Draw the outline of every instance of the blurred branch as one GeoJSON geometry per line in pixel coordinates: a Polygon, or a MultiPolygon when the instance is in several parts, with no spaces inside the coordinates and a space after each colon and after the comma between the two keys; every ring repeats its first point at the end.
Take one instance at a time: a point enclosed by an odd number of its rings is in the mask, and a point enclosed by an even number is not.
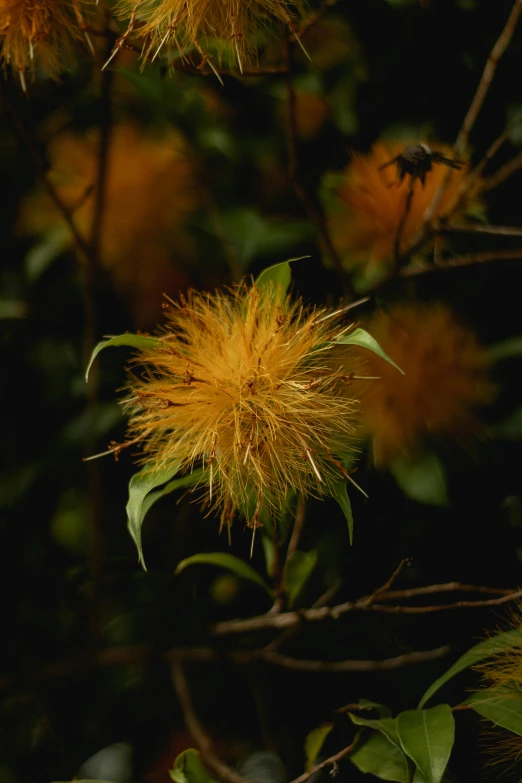
{"type": "MultiPolygon", "coordinates": [[[[488,236],[522,236],[522,227],[471,224],[467,225],[446,225],[442,222],[435,230],[437,234],[456,234],[460,233],[467,234],[480,234],[488,236]]],[[[522,167],[522,155],[520,164],[522,167]]]]}
{"type": "Polygon", "coordinates": [[[495,188],[515,173],[522,168],[522,153],[520,153],[498,169],[497,172],[484,180],[481,189],[483,191],[491,190],[495,188]]]}
{"type": "Polygon", "coordinates": [[[249,783],[240,775],[217,756],[212,749],[212,743],[195,713],[188,683],[182,663],[179,659],[174,659],[171,664],[171,677],[182,711],[186,726],[200,752],[202,761],[213,772],[218,775],[219,779],[229,783],[249,783]]]}
{"type": "Polygon", "coordinates": [[[454,145],[454,154],[457,158],[465,152],[468,141],[469,135],[477,118],[495,74],[498,63],[505,51],[513,35],[522,10],[522,0],[516,0],[503,30],[494,45],[489,55],[480,81],[454,145]]]}
{"type": "Polygon", "coordinates": [[[294,191],[302,206],[305,213],[318,232],[321,249],[324,256],[328,258],[331,264],[341,277],[345,291],[346,298],[353,300],[355,296],[349,277],[344,268],[343,263],[334,246],[328,230],[324,216],[321,212],[319,207],[314,204],[302,183],[299,176],[298,157],[297,153],[298,141],[296,110],[296,97],[292,77],[292,45],[290,41],[286,41],[285,47],[286,65],[287,105],[287,115],[286,130],[288,154],[288,175],[294,191]]]}
{"type": "MultiPolygon", "coordinates": [[[[455,159],[459,159],[465,152],[470,133],[480,111],[492,81],[499,61],[506,49],[512,37],[522,9],[522,0],[516,0],[506,23],[499,37],[495,43],[489,55],[481,78],[474,96],[457,137],[453,150],[455,159]]],[[[427,241],[433,232],[432,221],[438,209],[452,175],[451,169],[448,170],[425,213],[424,220],[424,226],[419,235],[415,238],[403,256],[403,261],[408,258],[427,241]]],[[[496,150],[495,143],[501,144],[497,140],[490,149],[496,150]]]]}
{"type": "Polygon", "coordinates": [[[56,189],[46,174],[43,162],[31,135],[27,129],[16,107],[15,103],[8,94],[8,86],[4,85],[2,97],[11,114],[16,131],[34,165],[36,176],[49,195],[52,201],[62,216],[73,236],[77,248],[87,259],[91,257],[92,250],[89,244],[81,234],[72,216],[73,211],[63,202],[56,189]]]}
{"type": "Polygon", "coordinates": [[[522,247],[510,249],[503,249],[491,251],[479,251],[475,253],[459,255],[447,260],[442,265],[429,265],[418,267],[410,267],[401,270],[400,275],[406,277],[432,273],[439,273],[451,268],[468,266],[479,263],[485,263],[499,260],[522,259],[522,247]]]}

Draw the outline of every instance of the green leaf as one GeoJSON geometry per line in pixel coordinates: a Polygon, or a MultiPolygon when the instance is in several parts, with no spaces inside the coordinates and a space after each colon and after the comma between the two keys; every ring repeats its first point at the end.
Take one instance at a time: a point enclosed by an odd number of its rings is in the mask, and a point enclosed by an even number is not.
{"type": "Polygon", "coordinates": [[[337,501],[345,516],[348,525],[349,539],[350,545],[353,545],[353,537],[354,523],[351,505],[347,490],[347,482],[339,482],[331,486],[331,491],[332,497],[337,501]]]}
{"type": "Polygon", "coordinates": [[[358,703],[361,708],[370,709],[378,712],[379,716],[383,718],[391,717],[391,710],[386,706],[376,702],[364,698],[360,698],[358,703]]]}
{"type": "Polygon", "coordinates": [[[63,225],[41,237],[43,238],[29,250],[24,260],[25,273],[29,282],[32,283],[36,282],[53,261],[57,259],[70,242],[69,229],[63,225]]]}
{"type": "Polygon", "coordinates": [[[382,780],[400,783],[410,783],[410,772],[408,762],[402,750],[381,733],[375,731],[364,744],[359,747],[349,756],[349,760],[362,772],[372,774],[382,780]]]}
{"type": "Polygon", "coordinates": [[[158,497],[147,504],[146,499],[150,492],[173,478],[180,468],[180,462],[170,468],[156,473],[149,470],[143,470],[133,475],[129,483],[129,490],[128,501],[126,506],[128,530],[136,545],[140,562],[146,570],[143,554],[141,532],[144,516],[158,497]]]}
{"type": "Polygon", "coordinates": [[[333,723],[326,723],[309,732],[306,738],[304,746],[304,750],[306,758],[306,764],[305,769],[308,773],[314,765],[319,754],[326,739],[333,727],[333,723]]]}
{"type": "Polygon", "coordinates": [[[141,510],[142,518],[142,522],[150,509],[160,498],[179,489],[195,485],[204,474],[204,469],[198,469],[184,476],[171,480],[161,489],[149,492],[144,499],[141,510]]]}
{"type": "Polygon", "coordinates": [[[304,587],[312,572],[315,567],[317,560],[317,552],[313,550],[305,552],[295,550],[290,556],[285,564],[284,575],[284,585],[289,601],[289,605],[293,606],[298,596],[304,587]]]}
{"type": "Polygon", "coordinates": [[[404,375],[404,373],[401,369],[382,349],[374,338],[362,328],[357,328],[352,332],[339,338],[334,342],[337,344],[350,345],[356,345],[360,347],[363,347],[373,352],[396,368],[400,373],[404,375]]]}
{"type": "Polygon", "coordinates": [[[401,713],[396,717],[397,730],[403,750],[415,763],[428,783],[440,783],[449,760],[455,737],[455,724],[451,708],[446,703],[427,710],[409,710],[401,713]]]}
{"type": "Polygon", "coordinates": [[[176,783],[215,783],[215,779],[211,775],[201,760],[199,751],[193,748],[189,748],[177,756],[174,763],[174,768],[168,772],[170,777],[176,783]]]}
{"type": "Polygon", "coordinates": [[[161,343],[161,339],[148,336],[132,334],[129,333],[116,336],[98,343],[93,350],[86,371],[85,379],[88,383],[88,376],[93,363],[97,356],[104,348],[113,347],[126,346],[136,348],[151,348],[155,347],[161,343]]]}
{"type": "Polygon", "coordinates": [[[446,507],[449,503],[444,466],[438,456],[433,451],[424,451],[412,460],[398,459],[392,464],[390,471],[405,496],[418,502],[435,506],[446,507]]]}
{"type": "Polygon", "coordinates": [[[206,564],[224,568],[231,571],[241,578],[248,580],[264,588],[268,594],[272,596],[273,592],[258,573],[254,569],[239,558],[229,553],[216,552],[210,553],[199,553],[189,557],[181,561],[176,568],[175,573],[177,575],[191,565],[206,564]]]}
{"type": "Polygon", "coordinates": [[[450,667],[443,675],[433,682],[423,695],[418,705],[419,709],[423,707],[442,686],[456,675],[467,668],[497,653],[522,645],[522,630],[517,629],[501,633],[477,644],[469,650],[450,667]]]}
{"type": "Polygon", "coordinates": [[[291,272],[290,263],[306,258],[310,258],[310,256],[301,256],[303,257],[289,259],[283,262],[268,267],[261,272],[256,279],[255,284],[259,290],[270,288],[275,291],[279,286],[281,293],[286,294],[291,282],[291,272]]]}
{"type": "Polygon", "coordinates": [[[503,691],[486,689],[475,693],[463,703],[469,704],[477,713],[491,721],[496,725],[508,730],[518,735],[522,735],[522,692],[507,690],[503,691]]]}
{"type": "Polygon", "coordinates": [[[497,361],[513,357],[522,356],[522,335],[517,335],[494,345],[489,346],[486,351],[487,356],[490,360],[497,361]]]}
{"type": "Polygon", "coordinates": [[[271,577],[273,577],[275,572],[275,549],[273,540],[267,535],[262,534],[262,543],[265,559],[265,566],[267,574],[271,577]]]}
{"type": "Polygon", "coordinates": [[[401,744],[397,730],[396,719],[392,718],[367,719],[356,713],[349,712],[348,715],[354,724],[371,728],[385,735],[387,739],[401,749],[401,744]]]}

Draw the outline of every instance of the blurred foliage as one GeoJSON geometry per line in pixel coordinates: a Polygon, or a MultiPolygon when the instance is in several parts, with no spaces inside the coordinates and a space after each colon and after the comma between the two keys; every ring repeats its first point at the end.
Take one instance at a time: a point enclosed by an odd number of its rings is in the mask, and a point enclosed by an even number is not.
{"type": "MultiPolygon", "coordinates": [[[[292,263],[292,288],[312,304],[339,305],[347,282],[324,253],[320,235],[294,191],[288,169],[288,86],[282,73],[246,77],[225,72],[222,86],[209,69],[169,70],[162,56],[141,71],[136,52],[124,48],[102,74],[100,67],[108,56],[101,38],[94,63],[87,54],[58,83],[42,78],[27,82],[27,95],[13,77],[1,83],[0,173],[6,192],[0,218],[0,317],[3,466],[0,482],[4,612],[0,670],[0,782],[39,783],[78,778],[155,783],[186,783],[186,764],[197,765],[163,655],[170,647],[207,646],[212,623],[269,612],[275,563],[274,537],[286,546],[291,539],[293,505],[275,531],[268,520],[256,539],[250,561],[251,533],[235,523],[230,545],[217,520],[202,514],[186,486],[164,479],[138,520],[148,572],[143,572],[125,525],[129,482],[136,469],[133,448],[89,463],[82,460],[125,440],[125,419],[116,399],[125,382],[126,349],[102,351],[85,385],[87,359],[97,341],[161,324],[163,292],[173,299],[192,286],[209,292],[289,258],[303,258],[292,263]],[[54,144],[64,134],[82,139],[105,128],[109,160],[112,129],[129,123],[151,138],[181,138],[199,196],[182,219],[183,241],[162,255],[161,269],[153,267],[157,254],[144,252],[130,264],[128,247],[143,247],[152,225],[126,219],[124,250],[110,268],[100,264],[91,276],[64,223],[30,206],[43,197],[32,153],[51,176],[54,144]],[[98,666],[93,649],[121,653],[117,663],[98,666]],[[18,124],[30,130],[30,154],[18,124]],[[116,263],[127,283],[117,285],[116,263]]],[[[370,499],[348,486],[350,497],[308,502],[302,536],[283,577],[290,605],[301,611],[335,586],[335,604],[373,594],[404,558],[412,558],[394,586],[399,590],[448,581],[508,588],[522,582],[522,448],[520,259],[501,260],[380,281],[354,318],[367,319],[376,308],[403,301],[446,302],[488,348],[497,398],[482,415],[480,433],[470,442],[433,441],[412,459],[396,460],[388,471],[376,470],[370,443],[359,443],[352,475],[370,499]]],[[[301,37],[311,59],[293,45],[297,173],[314,209],[323,212],[354,151],[366,154],[379,138],[405,138],[452,145],[493,45],[510,11],[511,0],[368,0],[333,4],[301,37]]],[[[421,693],[451,666],[443,659],[391,671],[329,673],[288,670],[259,660],[239,667],[225,657],[233,642],[218,640],[216,659],[188,666],[195,706],[221,757],[234,765],[260,748],[274,748],[285,762],[288,780],[354,741],[355,721],[337,708],[370,699],[386,703],[407,734],[422,720],[443,720],[448,748],[452,726],[440,703],[415,711],[421,693]]],[[[454,656],[463,653],[510,612],[486,608],[418,615],[355,612],[336,622],[303,623],[299,635],[285,639],[284,654],[306,660],[383,659],[451,643],[454,656]]],[[[369,771],[385,780],[496,780],[498,772],[485,767],[478,720],[471,710],[455,714],[457,740],[448,772],[426,773],[425,754],[369,725],[351,763],[339,761],[341,779],[365,781],[369,771]]],[[[474,164],[520,109],[517,75],[522,54],[520,26],[501,62],[469,143],[474,164]]],[[[521,226],[519,172],[483,196],[489,223],[521,226]]],[[[454,255],[518,246],[517,239],[458,235],[447,246],[454,255]]],[[[444,700],[455,706],[478,681],[475,672],[463,668],[458,678],[445,680],[444,700]]],[[[128,218],[127,205],[164,194],[153,182],[147,191],[119,192],[112,209],[128,218]]],[[[488,175],[521,152],[521,124],[514,126],[488,175]]],[[[284,61],[281,39],[273,39],[260,54],[259,68],[278,68],[284,61]]],[[[267,630],[241,635],[237,649],[250,650],[269,643],[275,635],[267,630]]],[[[142,175],[147,163],[128,154],[122,164],[142,175]]],[[[505,781],[521,777],[517,769],[505,771],[505,781]]],[[[111,238],[101,220],[102,248],[111,238]]]]}

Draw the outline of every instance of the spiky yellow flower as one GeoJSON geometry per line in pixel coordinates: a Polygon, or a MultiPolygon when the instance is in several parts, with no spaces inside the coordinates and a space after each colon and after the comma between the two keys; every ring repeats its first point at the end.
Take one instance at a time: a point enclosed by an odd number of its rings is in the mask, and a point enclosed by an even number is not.
{"type": "Polygon", "coordinates": [[[22,85],[26,86],[24,73],[38,68],[48,75],[55,77],[71,66],[74,61],[73,53],[75,41],[84,36],[84,25],[82,15],[85,0],[3,0],[0,4],[0,60],[4,66],[9,66],[21,75],[22,85]]]}
{"type": "Polygon", "coordinates": [[[339,314],[320,309],[306,310],[301,300],[293,303],[271,288],[242,285],[232,291],[207,294],[195,293],[168,308],[167,323],[159,345],[142,351],[137,362],[144,368],[140,378],[133,374],[126,403],[132,414],[129,437],[143,441],[144,462],[153,472],[179,467],[183,472],[201,464],[205,469],[206,501],[221,512],[222,523],[229,524],[236,510],[244,514],[252,527],[258,526],[261,507],[277,512],[283,505],[290,489],[315,497],[328,493],[346,474],[342,462],[350,448],[358,407],[351,391],[351,379],[346,373],[346,361],[335,359],[339,347],[330,344],[344,330],[339,325],[339,314]]]}
{"type": "MultiPolygon", "coordinates": [[[[377,267],[385,266],[393,261],[397,236],[402,220],[400,247],[405,248],[417,236],[422,227],[426,210],[432,201],[448,171],[446,165],[434,163],[431,170],[427,173],[424,187],[419,179],[414,182],[411,203],[407,206],[411,182],[409,174],[400,182],[394,165],[381,168],[404,150],[411,141],[403,142],[377,142],[368,155],[354,154],[337,185],[337,203],[329,216],[332,234],[336,247],[350,265],[377,267]]],[[[468,167],[464,166],[458,170],[451,169],[451,177],[436,213],[436,217],[444,216],[459,217],[478,207],[477,192],[478,186],[467,194],[465,201],[456,208],[458,191],[467,174],[468,167]]],[[[451,158],[451,150],[439,145],[435,150],[451,158]]]]}
{"type": "Polygon", "coordinates": [[[382,378],[372,383],[363,399],[363,425],[367,435],[373,438],[376,464],[386,465],[401,454],[410,453],[429,435],[459,437],[477,429],[477,409],[491,400],[492,386],[487,380],[487,361],[485,353],[471,330],[461,325],[449,307],[440,303],[395,305],[385,312],[377,312],[367,328],[383,349],[403,371],[403,376],[376,355],[370,353],[366,356],[367,374],[382,378]]]}
{"type": "Polygon", "coordinates": [[[164,47],[182,55],[194,48],[205,56],[206,39],[216,39],[222,47],[229,49],[240,70],[256,59],[258,37],[267,25],[275,22],[290,28],[296,20],[296,4],[281,0],[119,0],[117,7],[119,17],[130,21],[126,36],[136,30],[145,41],[144,57],[153,59],[164,47]]]}
{"type": "MultiPolygon", "coordinates": [[[[114,126],[111,136],[102,227],[100,262],[112,275],[116,286],[133,309],[138,326],[150,325],[158,319],[162,291],[176,289],[188,283],[180,262],[191,256],[190,240],[184,228],[185,220],[198,204],[195,173],[186,144],[180,135],[172,131],[167,135],[148,134],[131,123],[114,126]]],[[[49,149],[51,164],[49,176],[63,201],[72,211],[80,233],[89,241],[94,218],[99,147],[99,134],[97,130],[84,135],[70,132],[62,133],[54,139],[49,149]]],[[[25,201],[20,218],[20,230],[26,233],[42,234],[63,226],[63,242],[71,247],[73,239],[61,216],[45,193],[41,192],[25,201]]]]}

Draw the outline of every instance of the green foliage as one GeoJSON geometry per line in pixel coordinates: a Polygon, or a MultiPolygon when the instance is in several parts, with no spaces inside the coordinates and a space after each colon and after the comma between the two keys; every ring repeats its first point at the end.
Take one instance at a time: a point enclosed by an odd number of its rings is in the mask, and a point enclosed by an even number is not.
{"type": "Polygon", "coordinates": [[[155,347],[161,342],[158,338],[154,338],[149,336],[133,334],[122,334],[99,342],[94,348],[87,367],[85,375],[86,382],[88,382],[89,373],[95,359],[101,351],[108,347],[117,347],[124,346],[142,349],[155,347]]]}
{"type": "Polygon", "coordinates": [[[340,482],[332,485],[332,495],[338,503],[344,514],[348,525],[348,528],[350,545],[353,545],[353,539],[354,523],[350,500],[348,495],[346,482],[340,482]]]}
{"type": "Polygon", "coordinates": [[[440,677],[426,690],[419,703],[418,708],[422,708],[435,694],[441,687],[456,675],[468,668],[500,652],[519,647],[522,641],[522,630],[517,629],[498,634],[484,641],[480,642],[471,648],[462,656],[440,677]]]}
{"type": "Polygon", "coordinates": [[[291,608],[295,603],[305,586],[315,567],[317,562],[317,552],[313,550],[306,552],[295,550],[286,561],[284,572],[284,586],[288,599],[291,608]]]}
{"type": "Polygon", "coordinates": [[[191,556],[183,560],[177,565],[175,573],[179,574],[191,565],[196,565],[205,564],[225,568],[243,579],[250,581],[260,586],[272,597],[273,591],[253,568],[239,558],[229,553],[223,552],[203,552],[191,556]]]}
{"type": "Polygon", "coordinates": [[[445,704],[426,710],[412,710],[403,712],[398,715],[396,721],[398,735],[404,752],[411,758],[427,783],[440,783],[442,779],[448,763],[455,739],[455,727],[453,715],[449,705],[445,704]]]}
{"type": "Polygon", "coordinates": [[[522,693],[518,690],[510,690],[506,688],[495,690],[483,689],[472,694],[464,703],[472,707],[478,714],[492,722],[496,726],[506,729],[522,737],[522,693]]]}
{"type": "Polygon", "coordinates": [[[386,361],[398,370],[401,374],[405,374],[398,366],[382,349],[374,338],[366,331],[359,327],[348,334],[340,337],[336,340],[336,344],[349,345],[354,345],[368,349],[386,361]]]}
{"type": "Polygon", "coordinates": [[[442,507],[447,506],[449,502],[444,465],[438,455],[432,451],[426,450],[416,455],[414,459],[399,459],[394,461],[391,467],[391,472],[405,496],[422,503],[442,507]]]}
{"type": "Polygon", "coordinates": [[[316,760],[321,751],[322,747],[333,727],[333,723],[326,723],[309,732],[305,740],[304,749],[306,760],[305,770],[309,772],[316,762],[316,760]]]}
{"type": "Polygon", "coordinates": [[[156,472],[146,469],[133,475],[129,483],[128,501],[126,507],[129,532],[136,545],[139,561],[146,570],[143,554],[141,532],[145,515],[152,505],[158,498],[157,492],[147,503],[147,498],[152,491],[171,480],[179,470],[180,464],[167,470],[156,472]]]}
{"type": "Polygon", "coordinates": [[[371,774],[382,780],[400,783],[411,783],[410,769],[405,755],[397,744],[389,740],[385,734],[376,731],[371,733],[367,739],[362,741],[360,746],[356,747],[349,759],[361,772],[371,774]]]}
{"type": "Polygon", "coordinates": [[[177,756],[174,763],[174,767],[169,772],[170,778],[176,783],[215,783],[215,779],[211,775],[201,760],[199,751],[195,749],[190,748],[177,756]]]}

